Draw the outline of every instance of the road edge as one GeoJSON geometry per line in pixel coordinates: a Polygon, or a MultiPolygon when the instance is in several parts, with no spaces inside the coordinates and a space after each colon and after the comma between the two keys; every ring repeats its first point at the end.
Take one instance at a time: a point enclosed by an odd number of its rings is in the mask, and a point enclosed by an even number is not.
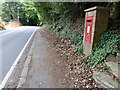
{"type": "Polygon", "coordinates": [[[35,38],[35,36],[31,47],[26,60],[21,74],[19,82],[17,86],[17,88],[21,88],[25,83],[27,78],[29,67],[30,63],[32,59],[32,52],[34,48],[35,38]]]}
{"type": "Polygon", "coordinates": [[[30,41],[34,35],[37,29],[40,29],[39,28],[35,29],[35,30],[32,34],[23,48],[16,59],[13,64],[4,78],[0,85],[0,90],[2,90],[3,87],[4,89],[6,82],[7,84],[7,82],[13,71],[17,64],[23,53],[30,41]]]}

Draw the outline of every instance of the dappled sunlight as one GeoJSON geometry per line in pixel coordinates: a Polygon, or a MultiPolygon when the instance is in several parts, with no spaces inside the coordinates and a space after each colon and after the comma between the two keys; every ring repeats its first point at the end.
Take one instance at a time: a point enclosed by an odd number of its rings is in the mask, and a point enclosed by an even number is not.
{"type": "Polygon", "coordinates": [[[17,27],[22,26],[22,24],[15,22],[9,22],[6,26],[5,24],[5,28],[8,29],[14,28],[17,27]]]}

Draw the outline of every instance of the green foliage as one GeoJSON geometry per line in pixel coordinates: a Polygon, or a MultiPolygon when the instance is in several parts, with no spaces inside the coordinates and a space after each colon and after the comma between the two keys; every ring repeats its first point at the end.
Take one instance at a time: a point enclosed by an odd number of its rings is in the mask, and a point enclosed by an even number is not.
{"type": "Polygon", "coordinates": [[[16,20],[18,17],[17,18],[18,14],[18,7],[22,5],[21,4],[17,2],[6,2],[2,3],[2,8],[3,6],[2,11],[2,16],[3,20],[8,21],[10,21],[12,19],[16,20]]]}
{"type": "Polygon", "coordinates": [[[2,11],[3,7],[2,8],[2,3],[0,3],[0,17],[2,15],[2,11]]]}
{"type": "Polygon", "coordinates": [[[1,18],[0,19],[0,24],[3,24],[3,22],[1,18]]]}
{"type": "Polygon", "coordinates": [[[70,39],[73,44],[78,44],[80,42],[81,38],[81,37],[74,29],[70,34],[70,39]]]}
{"type": "Polygon", "coordinates": [[[71,43],[76,45],[77,47],[75,51],[76,53],[81,54],[83,51],[83,35],[81,35],[76,31],[78,30],[69,30],[71,29],[69,28],[73,26],[73,22],[72,22],[70,17],[67,18],[63,20],[61,19],[56,22],[55,22],[47,27],[50,31],[51,30],[56,34],[61,37],[65,37],[69,39],[70,39],[71,43]]]}
{"type": "Polygon", "coordinates": [[[105,70],[109,70],[111,68],[105,64],[106,65],[103,65],[102,69],[105,70]]]}
{"type": "Polygon", "coordinates": [[[44,2],[34,2],[34,6],[38,16],[39,20],[39,22],[41,22],[46,23],[51,22],[51,15],[50,11],[51,9],[51,5],[50,4],[52,3],[44,2]]]}
{"type": "Polygon", "coordinates": [[[1,25],[0,30],[5,30],[4,23],[2,20],[1,16],[0,19],[0,23],[2,26],[1,25]]]}
{"type": "Polygon", "coordinates": [[[23,7],[22,5],[20,13],[21,11],[22,13],[20,15],[21,19],[20,17],[20,21],[23,23],[21,24],[28,25],[37,25],[38,23],[38,17],[34,6],[32,5],[34,5],[33,2],[24,2],[22,3],[23,7]]]}
{"type": "Polygon", "coordinates": [[[90,63],[89,64],[90,66],[94,66],[95,68],[95,66],[103,61],[104,61],[104,60],[107,56],[109,54],[116,54],[118,51],[118,44],[120,44],[120,35],[117,34],[118,30],[112,28],[108,30],[107,29],[104,33],[103,31],[103,35],[101,36],[101,40],[97,46],[95,46],[95,48],[93,50],[92,54],[91,54],[88,56],[84,58],[87,59],[90,63]]]}
{"type": "Polygon", "coordinates": [[[69,2],[64,3],[62,2],[50,2],[52,3],[48,2],[34,2],[34,7],[36,8],[37,14],[39,18],[40,22],[49,23],[51,23],[51,21],[55,21],[53,22],[60,20],[61,18],[64,19],[68,17],[73,17],[71,18],[76,19],[76,17],[79,17],[80,15],[79,11],[80,13],[79,5],[76,5],[79,3],[75,3],[71,2],[73,3],[69,2]]]}
{"type": "Polygon", "coordinates": [[[69,28],[70,27],[66,26],[62,29],[62,27],[60,27],[59,32],[60,30],[59,35],[59,36],[64,37],[68,37],[69,33],[69,28]]]}
{"type": "Polygon", "coordinates": [[[23,3],[19,2],[5,2],[0,5],[2,7],[2,11],[1,16],[2,17],[4,21],[9,22],[10,20],[17,21],[18,21],[18,18],[20,22],[24,25],[36,25],[38,22],[38,17],[36,13],[35,9],[32,2],[21,2],[23,3]]]}
{"type": "Polygon", "coordinates": [[[80,17],[84,17],[84,13],[85,15],[84,11],[85,9],[96,6],[102,6],[107,7],[112,4],[108,2],[101,2],[103,3],[99,2],[94,2],[96,3],[91,2],[87,3],[88,2],[63,2],[65,3],[61,2],[34,2],[33,5],[36,9],[37,14],[39,18],[40,22],[49,23],[51,23],[51,21],[57,21],[61,18],[64,19],[68,17],[70,17],[75,20],[79,18],[80,17]]]}
{"type": "Polygon", "coordinates": [[[81,36],[81,37],[78,44],[77,43],[77,47],[75,51],[75,52],[79,54],[83,53],[83,36],[81,36]]]}
{"type": "MultiPolygon", "coordinates": [[[[113,3],[106,2],[104,3],[97,2],[93,3],[79,2],[69,2],[64,3],[58,2],[50,2],[52,3],[46,2],[34,2],[33,6],[34,6],[36,11],[39,18],[39,22],[42,23],[50,25],[48,27],[48,28],[58,35],[62,37],[65,37],[70,39],[73,45],[74,43],[77,47],[75,51],[75,52],[79,54],[83,52],[83,35],[79,34],[80,26],[79,29],[76,29],[72,28],[72,29],[70,28],[74,26],[73,23],[74,21],[75,23],[77,19],[83,17],[84,15],[84,10],[91,7],[96,6],[101,6],[108,7],[110,4],[110,7],[113,3]]],[[[84,58],[88,60],[84,60],[86,61],[81,63],[85,63],[84,64],[89,62],[90,63],[86,66],[89,67],[95,66],[101,62],[105,59],[107,55],[111,53],[114,54],[119,51],[117,49],[119,40],[118,37],[120,37],[116,34],[117,32],[116,30],[112,28],[113,29],[107,30],[102,34],[101,39],[101,40],[98,45],[97,44],[93,50],[92,54],[84,58]]],[[[116,9],[111,8],[110,11],[111,15],[115,13],[111,13],[113,9],[114,10],[116,9]]],[[[81,28],[83,28],[82,26],[81,28]]]]}

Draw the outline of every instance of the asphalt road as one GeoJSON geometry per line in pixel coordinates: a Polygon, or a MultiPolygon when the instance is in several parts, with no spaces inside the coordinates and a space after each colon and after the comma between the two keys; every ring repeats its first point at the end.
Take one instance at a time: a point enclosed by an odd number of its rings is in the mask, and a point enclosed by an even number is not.
{"type": "Polygon", "coordinates": [[[18,27],[16,28],[3,31],[0,31],[0,77],[1,75],[0,79],[1,77],[0,84],[4,78],[11,67],[21,51],[28,40],[32,34],[38,27],[32,26],[20,26],[22,27],[18,27]]]}

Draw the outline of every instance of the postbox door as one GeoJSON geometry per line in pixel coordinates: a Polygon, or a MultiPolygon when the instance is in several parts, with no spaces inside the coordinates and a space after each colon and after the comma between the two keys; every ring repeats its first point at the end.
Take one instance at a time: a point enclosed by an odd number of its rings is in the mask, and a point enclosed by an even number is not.
{"type": "Polygon", "coordinates": [[[88,16],[86,19],[86,26],[85,39],[86,42],[91,43],[92,30],[92,22],[93,16],[88,16]]]}

